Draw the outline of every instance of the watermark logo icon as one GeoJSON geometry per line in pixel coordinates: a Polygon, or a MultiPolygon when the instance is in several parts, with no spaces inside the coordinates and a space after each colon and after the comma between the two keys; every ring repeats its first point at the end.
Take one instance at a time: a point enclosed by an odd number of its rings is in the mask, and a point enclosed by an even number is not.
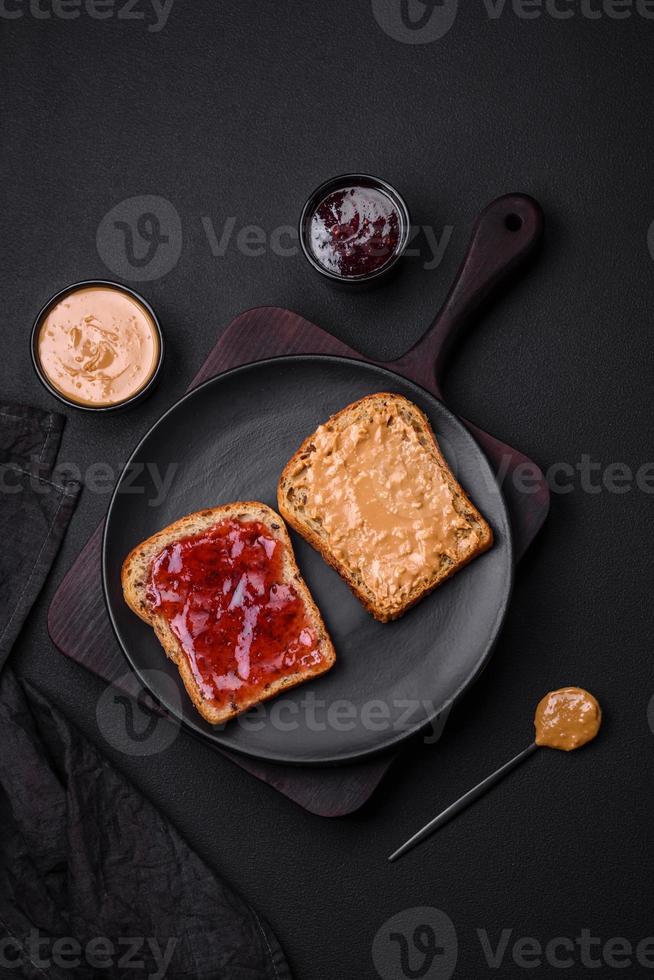
{"type": "Polygon", "coordinates": [[[174,680],[162,670],[143,671],[143,682],[132,672],[124,675],[106,689],[98,700],[96,711],[96,719],[100,733],[113,748],[128,756],[143,757],[159,754],[168,748],[175,740],[179,731],[182,708],[180,691],[174,680]],[[170,707],[170,714],[164,718],[144,686],[152,686],[170,707]]]}
{"type": "Polygon", "coordinates": [[[454,24],[458,9],[458,0],[372,0],[372,8],[375,19],[384,32],[393,39],[408,44],[425,44],[438,40],[445,36],[454,24]]]}
{"type": "Polygon", "coordinates": [[[151,281],[161,278],[175,267],[180,257],[182,246],[182,228],[180,216],[172,203],[163,197],[152,195],[142,195],[129,198],[116,205],[102,219],[97,229],[96,246],[100,258],[111,272],[129,281],[151,281]]]}
{"type": "Polygon", "coordinates": [[[373,963],[381,980],[449,980],[455,971],[458,954],[458,944],[456,931],[453,922],[445,912],[432,907],[419,907],[404,910],[389,919],[378,931],[373,941],[372,952],[373,963]]]}

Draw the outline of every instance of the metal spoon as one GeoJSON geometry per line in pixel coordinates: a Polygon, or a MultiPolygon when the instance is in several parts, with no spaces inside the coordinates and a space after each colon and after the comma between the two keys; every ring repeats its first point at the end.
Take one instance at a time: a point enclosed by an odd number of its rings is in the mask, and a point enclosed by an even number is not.
{"type": "Polygon", "coordinates": [[[483,794],[534,752],[539,746],[534,742],[524,750],[478,784],[428,823],[388,858],[391,863],[402,856],[427,837],[445,824],[483,794]]]}

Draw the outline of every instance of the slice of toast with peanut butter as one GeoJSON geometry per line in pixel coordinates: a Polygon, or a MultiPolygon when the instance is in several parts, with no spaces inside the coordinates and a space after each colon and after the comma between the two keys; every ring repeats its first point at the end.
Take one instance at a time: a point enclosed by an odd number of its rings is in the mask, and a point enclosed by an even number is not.
{"type": "Polygon", "coordinates": [[[493,545],[492,529],[461,488],[442,454],[426,415],[413,403],[398,394],[378,393],[366,397],[342,409],[307,438],[285,467],[278,485],[278,507],[285,520],[314,546],[341,575],[371,614],[382,623],[395,619],[468,563],[493,545]]]}

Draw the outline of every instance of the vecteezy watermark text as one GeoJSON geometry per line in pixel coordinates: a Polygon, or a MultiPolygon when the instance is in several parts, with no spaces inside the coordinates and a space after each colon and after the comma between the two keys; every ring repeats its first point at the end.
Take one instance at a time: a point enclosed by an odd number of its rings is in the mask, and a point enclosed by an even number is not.
{"type": "Polygon", "coordinates": [[[476,933],[487,965],[491,970],[500,970],[508,959],[522,969],[529,970],[544,966],[555,969],[568,970],[572,968],[596,969],[604,966],[614,969],[622,969],[638,965],[645,969],[654,970],[654,935],[634,943],[624,937],[612,937],[606,940],[594,935],[591,929],[583,928],[576,937],[558,936],[545,941],[533,936],[515,936],[515,930],[505,927],[493,940],[485,929],[477,929],[476,933]]]}
{"type": "MultiPolygon", "coordinates": [[[[620,496],[635,492],[654,496],[654,460],[632,465],[622,461],[604,462],[584,453],[575,461],[559,461],[552,463],[543,471],[533,461],[523,460],[516,465],[513,454],[502,455],[491,479],[505,489],[511,488],[521,495],[537,495],[545,486],[552,495],[561,496],[577,493],[593,496],[605,494],[620,496]]],[[[61,490],[64,484],[72,480],[83,484],[87,492],[98,495],[110,495],[124,468],[99,460],[82,469],[75,463],[59,462],[47,479],[43,479],[42,467],[36,460],[27,467],[20,467],[10,464],[0,467],[0,494],[20,494],[27,481],[35,494],[46,495],[54,489],[61,490]]],[[[159,507],[171,494],[180,464],[174,461],[161,466],[157,462],[132,462],[124,474],[120,490],[121,495],[144,497],[148,506],[159,507]]],[[[441,443],[453,472],[459,476],[456,451],[442,439],[441,443]]]]}
{"type": "MultiPolygon", "coordinates": [[[[295,697],[279,697],[269,702],[260,703],[245,713],[237,717],[235,723],[245,731],[258,732],[268,728],[284,733],[305,730],[317,733],[323,732],[348,733],[357,729],[377,733],[397,733],[422,729],[424,744],[433,744],[440,739],[450,710],[437,714],[434,704],[429,700],[414,698],[369,699],[361,704],[344,698],[331,700],[319,699],[312,690],[303,695],[295,697]]],[[[218,730],[226,727],[219,725],[218,730]]]]}
{"type": "Polygon", "coordinates": [[[546,15],[557,20],[568,20],[578,17],[593,21],[604,18],[616,20],[627,20],[635,14],[645,19],[654,20],[654,0],[481,0],[489,19],[498,20],[505,12],[510,12],[520,19],[527,20],[534,20],[546,15]]]}
{"type": "MultiPolygon", "coordinates": [[[[69,481],[83,484],[87,492],[99,495],[111,494],[123,469],[106,462],[93,462],[83,471],[77,464],[61,461],[50,471],[35,460],[26,467],[10,464],[0,467],[0,494],[12,495],[21,493],[27,484],[36,495],[45,496],[54,491],[61,492],[69,481]]],[[[149,507],[159,507],[168,497],[179,466],[175,461],[160,467],[158,463],[142,462],[133,462],[125,469],[120,490],[120,495],[144,497],[149,507]]]]}
{"type": "Polygon", "coordinates": [[[0,939],[0,967],[8,970],[28,968],[31,976],[34,969],[42,973],[54,967],[61,970],[75,970],[84,965],[94,970],[113,971],[131,970],[138,971],[138,976],[154,980],[163,980],[167,973],[178,940],[170,937],[164,945],[152,937],[119,937],[113,939],[101,936],[94,937],[83,943],[74,937],[49,937],[33,927],[28,936],[21,940],[13,934],[0,939]]]}
{"type": "Polygon", "coordinates": [[[13,20],[28,18],[40,21],[58,20],[71,21],[83,17],[99,21],[114,20],[144,24],[149,32],[158,33],[165,27],[171,12],[174,0],[0,0],[0,19],[13,20]]]}
{"type": "MultiPolygon", "coordinates": [[[[261,226],[254,224],[241,225],[237,228],[237,217],[229,216],[218,229],[210,216],[201,216],[201,222],[213,257],[224,257],[230,248],[235,248],[240,254],[254,258],[264,256],[269,252],[280,257],[294,257],[300,252],[298,227],[290,225],[281,225],[268,232],[261,226]]],[[[440,230],[431,225],[411,225],[408,243],[404,253],[405,258],[423,258],[423,269],[428,271],[436,268],[441,264],[455,228],[447,224],[440,230]]]]}
{"type": "Polygon", "coordinates": [[[566,495],[577,491],[594,496],[604,493],[623,495],[636,490],[647,495],[654,495],[654,461],[647,461],[633,467],[622,461],[603,462],[584,452],[576,462],[560,461],[550,464],[543,473],[535,463],[526,460],[513,467],[513,456],[503,455],[495,475],[501,487],[509,483],[518,493],[527,494],[539,493],[544,481],[551,494],[566,495]]]}
{"type": "MultiPolygon", "coordinates": [[[[497,21],[504,16],[513,16],[522,21],[533,21],[544,18],[563,22],[579,18],[590,21],[605,19],[621,21],[637,16],[647,20],[654,20],[654,0],[477,0],[477,6],[489,21],[497,21]]],[[[373,14],[378,24],[388,36],[402,43],[415,45],[432,43],[444,37],[454,25],[459,7],[459,0],[371,0],[373,14]]]]}
{"type": "MultiPolygon", "coordinates": [[[[217,732],[236,726],[246,733],[256,733],[266,730],[284,733],[301,732],[345,734],[359,729],[367,732],[392,734],[421,730],[424,744],[433,745],[440,739],[449,714],[449,708],[437,714],[432,701],[414,698],[371,699],[360,704],[344,698],[329,700],[317,697],[313,691],[309,690],[302,694],[283,696],[256,705],[229,722],[214,726],[217,732]]],[[[132,671],[124,674],[104,690],[96,705],[96,716],[99,732],[111,747],[124,755],[138,757],[153,756],[165,751],[175,742],[181,727],[179,720],[183,714],[181,686],[170,668],[169,672],[151,669],[141,673],[140,681],[132,671]],[[152,701],[150,689],[156,694],[157,702],[152,701]],[[165,714],[158,705],[166,705],[165,714]]]]}

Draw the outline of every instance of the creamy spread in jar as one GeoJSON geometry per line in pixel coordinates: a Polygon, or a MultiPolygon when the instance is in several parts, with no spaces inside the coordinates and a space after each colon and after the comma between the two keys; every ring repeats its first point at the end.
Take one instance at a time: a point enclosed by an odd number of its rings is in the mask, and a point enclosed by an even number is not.
{"type": "Polygon", "coordinates": [[[468,521],[455,510],[452,493],[434,457],[427,434],[399,414],[379,405],[367,411],[341,431],[331,422],[319,427],[311,441],[312,453],[293,476],[306,492],[305,513],[311,519],[321,521],[335,556],[357,570],[365,585],[384,597],[401,598],[427,577],[429,568],[438,567],[441,561],[455,561],[477,534],[468,521]]]}
{"type": "Polygon", "coordinates": [[[92,407],[105,407],[117,405],[130,399],[146,386],[156,370],[160,354],[159,335],[151,314],[137,298],[119,288],[108,285],[89,285],[67,292],[44,317],[38,333],[37,350],[40,367],[50,384],[65,398],[80,405],[92,407]]]}
{"type": "Polygon", "coordinates": [[[560,750],[569,751],[579,748],[596,737],[601,724],[602,714],[599,702],[588,692],[578,687],[567,687],[549,693],[542,699],[537,708],[535,718],[536,744],[560,750]]]}

